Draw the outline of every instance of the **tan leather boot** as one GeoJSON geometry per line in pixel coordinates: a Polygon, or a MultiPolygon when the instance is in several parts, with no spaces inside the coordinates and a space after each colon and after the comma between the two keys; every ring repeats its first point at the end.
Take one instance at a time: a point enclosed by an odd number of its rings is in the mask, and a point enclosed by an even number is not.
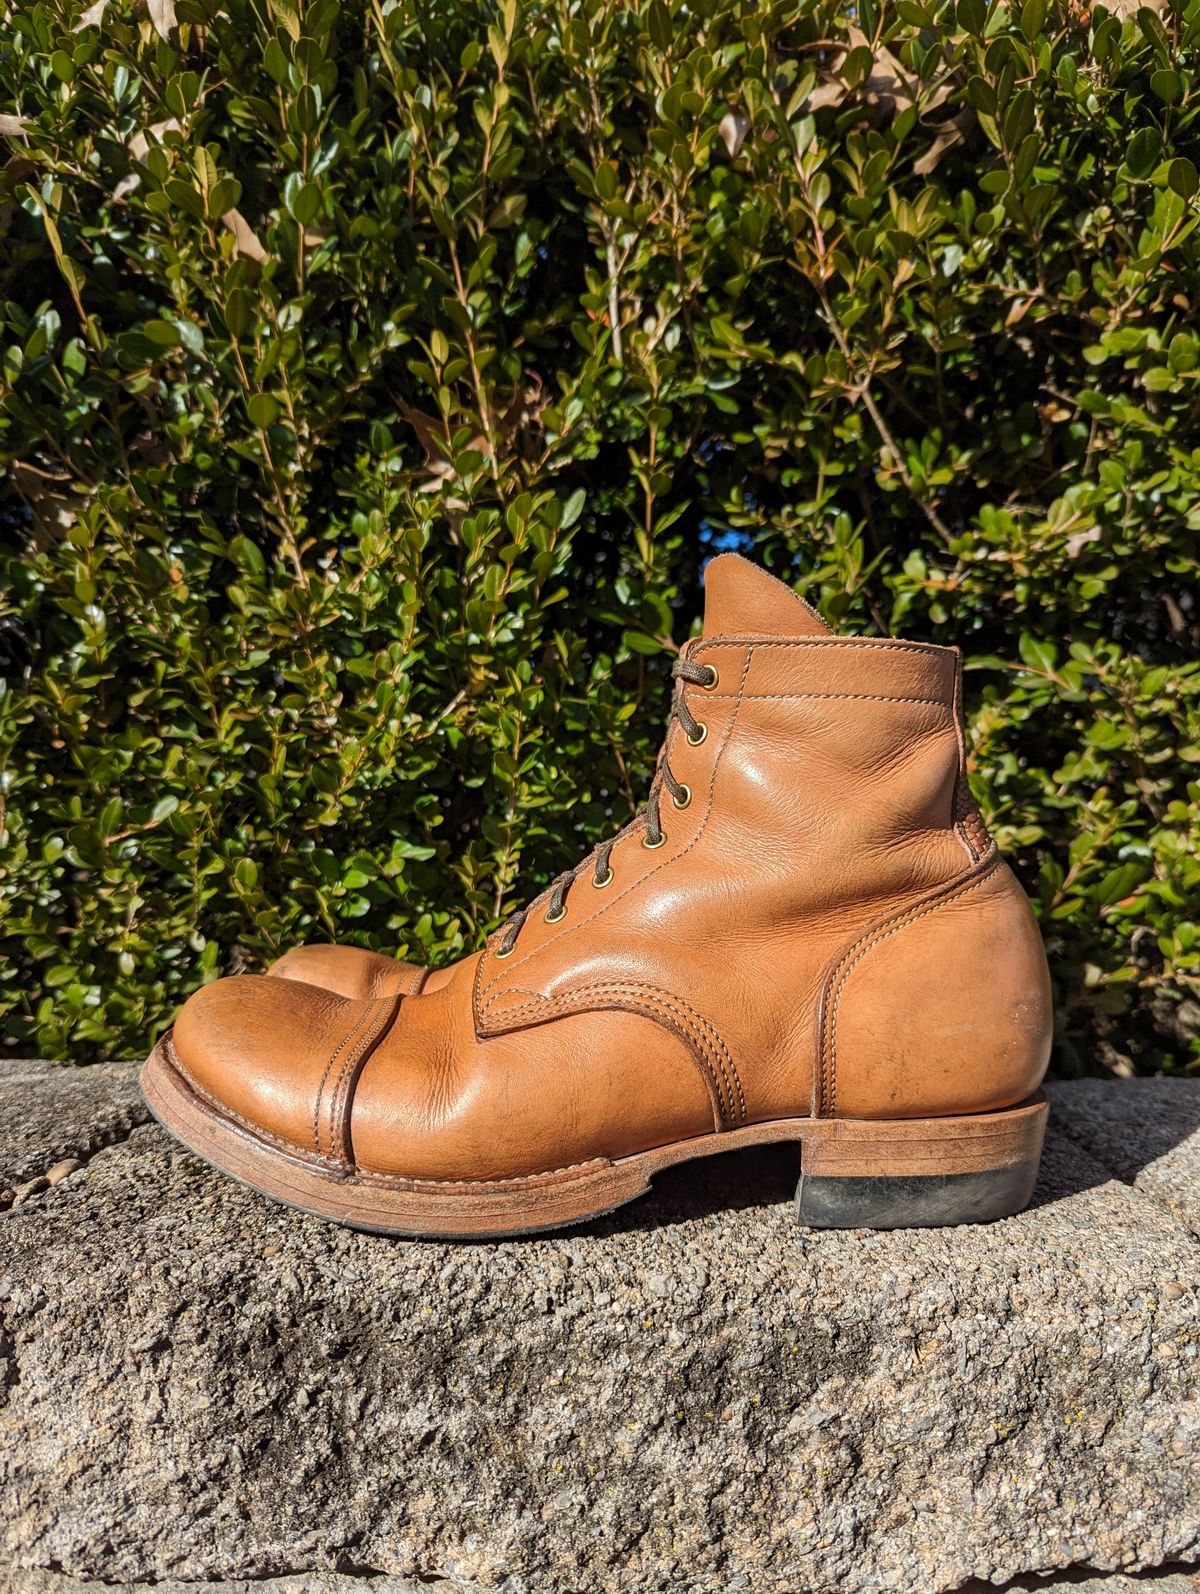
{"type": "Polygon", "coordinates": [[[273,963],[266,975],[316,986],[340,996],[356,999],[389,995],[417,995],[432,976],[432,971],[410,963],[363,949],[333,944],[312,943],[294,948],[273,963]]]}
{"type": "Polygon", "coordinates": [[[153,1112],[199,1154],[270,1195],[367,1229],[429,1235],[500,1235],[571,1223],[638,1196],[658,1168],[755,1142],[800,1142],[799,1217],[813,1225],[887,1226],[984,1220],[1018,1210],[1032,1192],[1047,1109],[1038,1088],[1048,1059],[1051,1008],[1045,955],[1026,901],[987,834],[964,781],[957,653],[899,640],[838,637],[782,584],[732,554],[708,566],[704,636],[683,648],[665,747],[644,814],[495,934],[486,947],[416,995],[373,991],[353,1000],[286,979],[243,976],[202,987],[146,1063],[142,1084],[153,1112]]]}

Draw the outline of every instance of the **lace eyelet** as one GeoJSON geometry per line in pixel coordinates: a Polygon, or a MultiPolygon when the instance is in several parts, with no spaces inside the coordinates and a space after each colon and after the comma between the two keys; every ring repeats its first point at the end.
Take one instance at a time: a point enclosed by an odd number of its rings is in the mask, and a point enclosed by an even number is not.
{"type": "Polygon", "coordinates": [[[502,960],[510,956],[515,948],[515,943],[505,948],[502,943],[494,952],[494,957],[498,960],[502,960]]]}
{"type": "Polygon", "coordinates": [[[593,875],[591,883],[595,889],[602,889],[608,886],[612,881],[614,877],[614,871],[610,867],[603,876],[599,876],[593,875]]]}
{"type": "Polygon", "coordinates": [[[719,672],[717,668],[714,664],[708,663],[706,667],[710,673],[710,677],[708,681],[701,684],[701,689],[710,692],[716,689],[719,683],[719,672]]]}
{"type": "Polygon", "coordinates": [[[706,723],[697,721],[697,728],[698,734],[694,736],[688,734],[686,738],[688,745],[694,747],[700,746],[706,739],[708,732],[708,728],[706,723]]]}
{"type": "Polygon", "coordinates": [[[544,916],[544,922],[551,925],[556,924],[566,917],[567,913],[566,905],[564,903],[557,912],[547,912],[544,916]]]}
{"type": "Polygon", "coordinates": [[[680,810],[685,809],[689,806],[692,799],[692,795],[691,788],[685,784],[682,784],[681,788],[682,796],[672,794],[672,798],[675,808],[680,810]]]}
{"type": "Polygon", "coordinates": [[[648,850],[656,850],[664,845],[667,839],[665,832],[660,834],[659,840],[651,842],[647,836],[643,836],[642,845],[648,850]]]}

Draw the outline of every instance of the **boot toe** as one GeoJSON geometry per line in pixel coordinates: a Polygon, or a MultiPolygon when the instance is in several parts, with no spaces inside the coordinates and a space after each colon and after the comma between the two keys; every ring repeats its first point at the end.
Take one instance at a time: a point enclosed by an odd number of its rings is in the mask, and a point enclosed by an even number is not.
{"type": "Polygon", "coordinates": [[[353,1071],[385,1026],[396,999],[353,1001],[314,986],[263,976],[241,975],[205,985],[182,1006],[171,1035],[176,1061],[191,1084],[221,1110],[251,1130],[305,1154],[345,1159],[344,1129],[339,1115],[348,1112],[353,1071]]]}
{"type": "Polygon", "coordinates": [[[356,947],[331,944],[312,944],[296,947],[272,964],[268,972],[270,976],[315,986],[344,997],[354,999],[392,995],[412,995],[419,991],[427,971],[417,966],[356,947]]]}

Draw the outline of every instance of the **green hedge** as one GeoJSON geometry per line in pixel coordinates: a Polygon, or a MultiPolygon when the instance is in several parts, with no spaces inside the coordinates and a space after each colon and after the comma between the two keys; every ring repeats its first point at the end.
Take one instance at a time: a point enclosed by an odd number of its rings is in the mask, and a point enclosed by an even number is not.
{"type": "Polygon", "coordinates": [[[853,9],[796,0],[499,0],[108,0],[24,0],[0,40],[0,464],[0,771],[0,1011],[8,1045],[51,1055],[137,1054],[195,983],[319,936],[441,960],[475,946],[504,913],[626,819],[647,789],[666,709],[669,656],[697,622],[702,561],[716,548],[745,546],[847,628],[959,643],[967,653],[972,772],[990,820],[1039,907],[1061,1008],[1059,1066],[1185,1067],[1197,1057],[1200,866],[1198,139],[1200,5],[1115,16],[1101,7],[859,0],[853,9]]]}

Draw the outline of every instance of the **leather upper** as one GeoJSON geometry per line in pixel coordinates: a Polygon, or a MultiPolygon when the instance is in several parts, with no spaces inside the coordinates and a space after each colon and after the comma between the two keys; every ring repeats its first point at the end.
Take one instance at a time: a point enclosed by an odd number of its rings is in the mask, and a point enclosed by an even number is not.
{"type": "Polygon", "coordinates": [[[269,976],[312,985],[351,999],[389,994],[410,995],[418,993],[428,975],[427,971],[413,964],[393,959],[381,954],[350,946],[315,943],[294,948],[273,963],[267,972],[269,976]]]}
{"type": "Polygon", "coordinates": [[[284,980],[242,977],[205,988],[183,1008],[174,1048],[187,1075],[235,1115],[304,1152],[366,1171],[450,1180],[516,1177],[766,1119],[835,1114],[866,1118],[980,1111],[1022,1100],[1039,1084],[1048,1058],[1050,1001],[1044,954],[1026,902],[988,838],[965,784],[956,652],[900,640],[838,637],[783,584],[734,555],[723,555],[707,567],[705,633],[683,655],[716,671],[712,686],[680,684],[703,735],[689,738],[673,716],[662,756],[690,798],[683,807],[661,793],[662,846],[648,849],[640,820],[616,840],[602,888],[583,867],[555,924],[535,905],[505,957],[499,933],[483,951],[422,984],[419,972],[382,958],[349,968],[342,948],[307,948],[354,997],[341,997],[284,980]]]}

